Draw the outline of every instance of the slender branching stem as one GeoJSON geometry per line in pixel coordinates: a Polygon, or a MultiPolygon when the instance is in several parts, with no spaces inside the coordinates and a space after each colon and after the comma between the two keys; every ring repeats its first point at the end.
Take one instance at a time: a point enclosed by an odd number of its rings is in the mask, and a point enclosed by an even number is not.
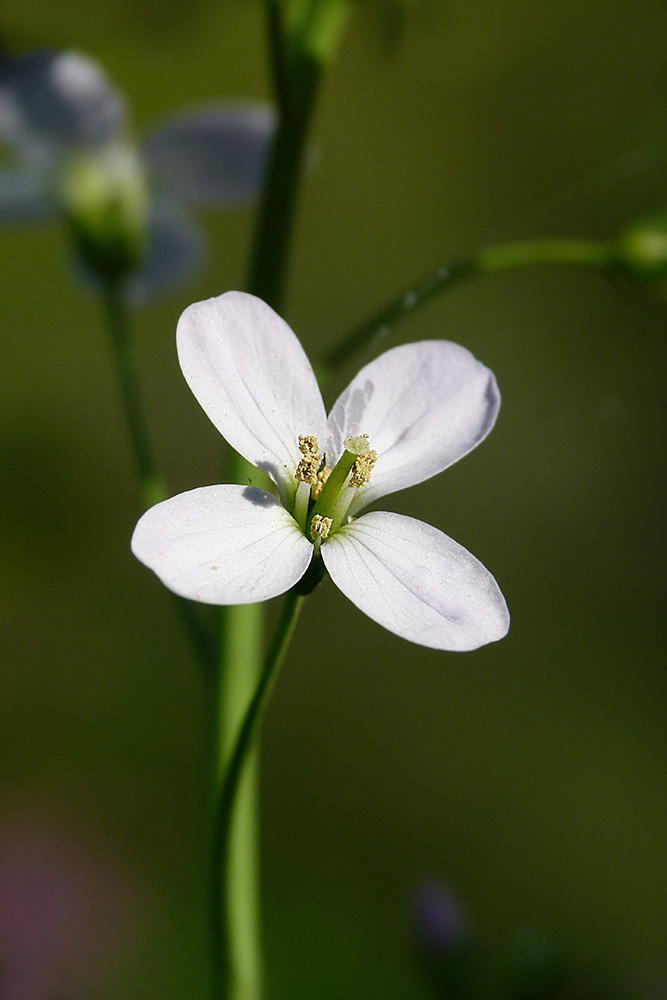
{"type": "Polygon", "coordinates": [[[518,241],[487,248],[461,260],[441,266],[404,291],[352,332],[320,360],[320,370],[331,371],[341,367],[357,352],[376,346],[398,322],[406,318],[432,298],[469,280],[505,270],[538,265],[564,265],[590,267],[612,272],[617,262],[617,251],[613,244],[600,241],[565,239],[543,239],[523,242],[518,241]]]}

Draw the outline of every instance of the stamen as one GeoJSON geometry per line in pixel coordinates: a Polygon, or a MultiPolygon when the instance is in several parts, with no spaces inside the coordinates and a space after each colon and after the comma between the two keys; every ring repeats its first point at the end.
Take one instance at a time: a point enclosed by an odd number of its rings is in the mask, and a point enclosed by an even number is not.
{"type": "Polygon", "coordinates": [[[317,437],[313,435],[299,435],[299,451],[304,455],[317,452],[319,447],[317,437]]]}
{"type": "Polygon", "coordinates": [[[366,484],[370,481],[371,472],[377,460],[377,453],[373,450],[369,449],[366,453],[357,457],[352,468],[351,476],[348,485],[351,487],[360,487],[366,484]]]}
{"type": "Polygon", "coordinates": [[[329,534],[332,524],[332,519],[329,517],[323,517],[320,515],[314,515],[311,521],[310,529],[310,533],[313,540],[315,553],[318,554],[322,543],[326,539],[329,534]]]}
{"type": "Polygon", "coordinates": [[[329,517],[323,517],[320,515],[315,515],[312,519],[310,529],[311,536],[314,541],[318,539],[322,541],[327,538],[332,524],[332,519],[329,517]]]}
{"type": "Polygon", "coordinates": [[[318,471],[322,461],[322,457],[319,453],[319,447],[317,439],[314,435],[299,435],[299,450],[304,457],[300,461],[295,473],[295,477],[298,481],[311,484],[316,482],[318,471]]]}
{"type": "Polygon", "coordinates": [[[312,484],[311,493],[312,498],[316,500],[319,496],[325,484],[331,473],[331,468],[324,466],[317,474],[316,481],[312,484]]]}

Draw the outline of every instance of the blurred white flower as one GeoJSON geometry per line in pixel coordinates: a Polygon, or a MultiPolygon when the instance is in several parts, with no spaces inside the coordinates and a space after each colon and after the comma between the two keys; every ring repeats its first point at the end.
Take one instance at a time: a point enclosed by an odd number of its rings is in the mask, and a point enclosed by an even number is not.
{"type": "Polygon", "coordinates": [[[148,510],[138,522],[132,540],[133,551],[173,592],[197,601],[223,605],[263,601],[287,591],[301,579],[314,557],[321,558],[332,580],[353,603],[375,621],[408,640],[437,649],[470,650],[505,636],[509,623],[508,607],[493,577],[475,557],[438,530],[411,517],[376,511],[356,516],[365,506],[383,496],[432,477],[474,448],[493,427],[500,401],[494,375],[464,348],[446,341],[427,341],[394,347],[363,368],[335,403],[328,419],[312,367],[294,333],[268,305],[249,294],[233,292],[189,306],[179,320],[177,339],[180,364],[188,384],[208,416],[233,448],[272,478],[281,497],[251,486],[227,485],[204,487],[176,496],[148,510]]]}
{"type": "Polygon", "coordinates": [[[116,266],[131,273],[127,284],[134,297],[144,297],[183,278],[195,265],[200,249],[200,238],[187,217],[190,206],[230,206],[250,201],[259,190],[275,119],[269,107],[247,101],[199,109],[166,122],[138,148],[131,141],[125,104],[96,63],[75,52],[44,52],[4,60],[0,67],[0,145],[5,147],[0,170],[0,220],[33,220],[62,215],[69,221],[89,263],[98,270],[116,266]]]}

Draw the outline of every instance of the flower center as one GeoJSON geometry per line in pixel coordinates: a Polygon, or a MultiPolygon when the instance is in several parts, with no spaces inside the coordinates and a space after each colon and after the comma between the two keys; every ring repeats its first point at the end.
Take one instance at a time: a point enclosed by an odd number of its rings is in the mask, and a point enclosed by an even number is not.
{"type": "Polygon", "coordinates": [[[343,524],[356,490],[369,482],[372,470],[377,460],[377,454],[369,447],[368,434],[349,436],[344,443],[344,451],[333,469],[329,469],[320,453],[317,438],[313,435],[299,435],[299,450],[302,456],[295,473],[298,483],[294,511],[294,516],[306,536],[312,538],[317,552],[322,543],[343,524]]]}

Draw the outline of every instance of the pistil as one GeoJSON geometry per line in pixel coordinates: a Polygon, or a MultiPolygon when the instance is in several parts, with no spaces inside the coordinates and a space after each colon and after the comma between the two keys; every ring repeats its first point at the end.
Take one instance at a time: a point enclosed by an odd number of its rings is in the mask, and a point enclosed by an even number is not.
{"type": "Polygon", "coordinates": [[[333,531],[341,525],[348,509],[356,488],[368,482],[371,470],[377,458],[376,453],[370,449],[367,435],[349,436],[344,442],[345,450],[328,476],[315,502],[310,522],[311,530],[316,517],[330,518],[333,531]]]}

